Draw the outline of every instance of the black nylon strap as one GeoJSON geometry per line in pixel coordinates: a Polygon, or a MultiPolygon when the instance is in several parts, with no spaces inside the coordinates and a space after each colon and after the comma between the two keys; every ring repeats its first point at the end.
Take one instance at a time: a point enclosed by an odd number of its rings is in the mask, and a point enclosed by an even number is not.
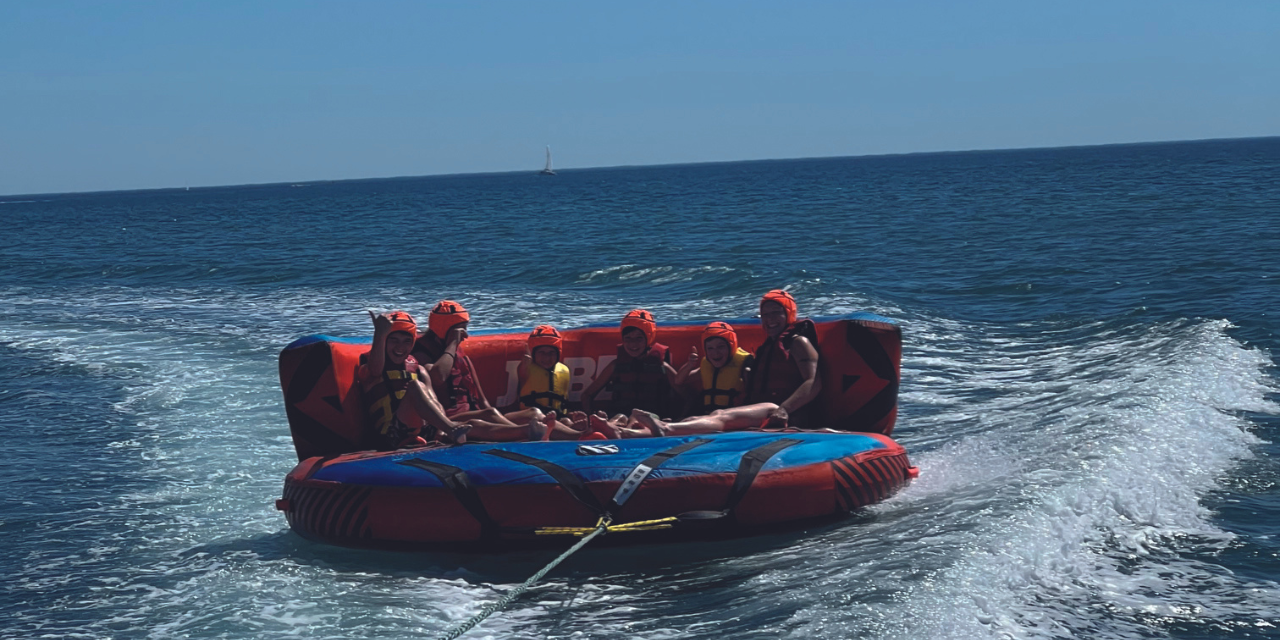
{"type": "Polygon", "coordinates": [[[520,401],[528,405],[532,405],[535,400],[542,399],[547,399],[556,400],[564,403],[566,399],[565,396],[548,391],[546,392],[535,392],[519,397],[520,401]]]}
{"type": "Polygon", "coordinates": [[[704,399],[713,399],[718,396],[727,396],[729,400],[734,399],[739,394],[739,390],[735,389],[727,389],[729,390],[715,388],[703,391],[704,399]]]}
{"type": "Polygon", "coordinates": [[[635,492],[635,486],[624,493],[623,489],[627,482],[636,471],[642,467],[649,469],[638,477],[637,485],[647,479],[652,472],[667,461],[687,451],[711,442],[705,439],[696,439],[653,454],[637,465],[628,475],[619,491],[609,503],[609,512],[615,514],[635,492]]]}
{"type": "Polygon", "coordinates": [[[499,449],[488,449],[483,453],[536,467],[549,475],[573,497],[598,516],[604,515],[605,511],[594,494],[589,491],[582,480],[571,472],[551,462],[515,452],[499,449]]]}
{"type": "Polygon", "coordinates": [[[645,459],[641,464],[652,468],[656,468],[668,460],[680,454],[702,445],[708,444],[712,440],[702,439],[696,439],[656,453],[645,459]]]}
{"type": "Polygon", "coordinates": [[[455,497],[480,525],[482,538],[488,538],[494,536],[498,531],[498,526],[488,514],[475,488],[471,483],[465,471],[457,467],[415,458],[397,463],[404,465],[414,467],[431,473],[437,477],[446,487],[452,491],[455,497]]]}
{"type": "Polygon", "coordinates": [[[764,464],[777,453],[796,444],[800,444],[803,440],[791,438],[783,438],[764,444],[753,449],[744,454],[740,462],[734,484],[730,491],[724,512],[730,515],[747,492],[764,464]]]}

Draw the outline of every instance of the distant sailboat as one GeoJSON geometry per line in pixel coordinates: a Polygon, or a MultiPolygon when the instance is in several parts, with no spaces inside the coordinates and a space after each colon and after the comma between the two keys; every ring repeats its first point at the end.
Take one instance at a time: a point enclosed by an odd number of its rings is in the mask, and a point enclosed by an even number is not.
{"type": "Polygon", "coordinates": [[[540,173],[540,175],[556,175],[552,168],[551,152],[548,145],[546,148],[546,164],[544,169],[540,173]]]}

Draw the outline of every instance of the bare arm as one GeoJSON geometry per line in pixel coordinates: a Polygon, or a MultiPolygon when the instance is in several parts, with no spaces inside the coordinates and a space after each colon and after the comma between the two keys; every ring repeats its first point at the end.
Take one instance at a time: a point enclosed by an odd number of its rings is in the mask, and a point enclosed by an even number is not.
{"type": "MultiPolygon", "coordinates": [[[[436,397],[430,385],[424,384],[420,381],[411,381],[408,389],[416,410],[426,420],[429,425],[446,433],[450,432],[459,425],[449,419],[436,397]]],[[[425,379],[426,371],[420,367],[419,372],[425,379]]]]}
{"type": "Polygon", "coordinates": [[[527,377],[529,364],[533,361],[531,356],[527,351],[522,356],[522,358],[517,368],[517,378],[522,386],[527,377]]]}
{"type": "Polygon", "coordinates": [[[517,398],[511,406],[502,410],[505,412],[512,412],[527,408],[524,404],[524,400],[519,395],[519,390],[522,390],[528,378],[529,367],[532,362],[531,355],[527,351],[522,355],[516,371],[517,398]]]}
{"type": "Polygon", "coordinates": [[[384,315],[376,314],[372,311],[367,311],[374,325],[374,331],[373,343],[368,360],[369,371],[374,375],[382,375],[385,365],[385,359],[386,341],[391,323],[390,319],[384,315]]]}
{"type": "Polygon", "coordinates": [[[614,368],[614,363],[612,360],[596,377],[591,384],[582,393],[581,400],[584,412],[590,414],[595,397],[613,376],[614,368]]]}
{"type": "Polygon", "coordinates": [[[678,372],[669,363],[663,362],[663,371],[668,381],[671,386],[676,386],[676,381],[678,377],[678,372]]]}
{"type": "Polygon", "coordinates": [[[455,327],[446,332],[444,352],[431,364],[435,365],[430,369],[431,380],[436,384],[442,384],[446,379],[456,363],[458,350],[461,342],[466,336],[465,331],[455,327]]]}
{"type": "Polygon", "coordinates": [[[806,337],[798,336],[792,342],[790,353],[803,379],[799,387],[770,414],[769,419],[770,426],[782,426],[788,418],[790,413],[803,407],[816,398],[821,390],[821,382],[817,375],[818,365],[818,355],[816,350],[806,337]]]}
{"type": "Polygon", "coordinates": [[[476,398],[479,409],[487,409],[491,407],[483,391],[482,385],[480,383],[479,377],[475,372],[473,365],[468,355],[463,357],[469,369],[470,368],[475,385],[476,398]]]}
{"type": "Polygon", "coordinates": [[[693,348],[687,361],[676,374],[671,381],[672,386],[680,387],[685,384],[690,374],[699,367],[701,360],[697,352],[696,348],[693,348]]]}
{"type": "Polygon", "coordinates": [[[791,347],[791,357],[796,364],[803,379],[802,383],[792,395],[782,402],[780,406],[788,412],[795,411],[806,405],[817,397],[821,390],[821,382],[817,375],[819,357],[813,345],[804,336],[798,336],[793,341],[791,347]]]}

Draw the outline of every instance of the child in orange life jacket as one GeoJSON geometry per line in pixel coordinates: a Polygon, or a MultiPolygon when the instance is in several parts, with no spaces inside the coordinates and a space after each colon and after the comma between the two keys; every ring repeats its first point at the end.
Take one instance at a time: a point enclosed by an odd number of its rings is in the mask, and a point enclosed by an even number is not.
{"type": "Polygon", "coordinates": [[[463,344],[467,337],[470,314],[461,304],[450,300],[443,300],[436,305],[429,317],[429,330],[420,337],[413,348],[413,356],[430,366],[430,378],[436,394],[450,419],[467,421],[472,425],[474,438],[496,441],[509,441],[531,439],[542,439],[546,432],[543,413],[536,409],[520,414],[525,424],[518,424],[491,406],[484,394],[470,359],[466,356],[463,344]]]}
{"type": "Polygon", "coordinates": [[[763,295],[760,302],[760,318],[766,337],[755,353],[755,366],[747,384],[746,403],[772,403],[779,406],[768,414],[765,427],[780,427],[788,425],[799,427],[812,427],[815,400],[821,391],[821,381],[818,376],[819,356],[816,347],[816,331],[811,320],[798,320],[796,300],[786,291],[773,290],[763,295]]]}
{"type": "Polygon", "coordinates": [[[678,388],[688,383],[696,390],[692,397],[697,399],[690,415],[706,415],[718,410],[741,405],[745,402],[745,381],[755,357],[739,347],[736,333],[730,325],[724,322],[712,322],[704,328],[701,338],[706,354],[706,358],[699,358],[696,349],[692,350],[688,362],[677,374],[675,383],[678,388]],[[700,375],[690,379],[694,369],[699,369],[700,375]]]}
{"type": "Polygon", "coordinates": [[[538,325],[530,334],[528,340],[528,351],[517,369],[519,384],[519,399],[523,410],[539,409],[548,412],[545,423],[549,430],[550,439],[566,439],[595,438],[588,427],[585,412],[567,412],[567,395],[570,385],[571,371],[561,361],[563,338],[555,328],[549,325],[538,325]]]}
{"type": "Polygon", "coordinates": [[[548,410],[564,413],[569,385],[570,372],[566,365],[560,362],[563,338],[555,328],[549,325],[538,325],[531,333],[528,339],[529,352],[519,366],[517,371],[520,382],[519,398],[522,408],[538,406],[548,410]]]}
{"type": "Polygon", "coordinates": [[[629,415],[635,408],[665,415],[669,410],[673,384],[677,373],[671,365],[668,347],[656,342],[656,322],[647,310],[637,309],[628,313],[621,321],[622,343],[617,346],[617,358],[604,368],[582,395],[583,410],[590,414],[597,394],[608,385],[613,394],[609,415],[629,415]]]}
{"type": "Polygon", "coordinates": [[[429,386],[425,384],[428,374],[410,353],[416,336],[416,324],[412,316],[402,311],[396,311],[378,316],[369,311],[375,329],[373,343],[366,362],[360,365],[356,378],[362,392],[368,444],[379,450],[391,450],[402,447],[427,444],[424,431],[428,424],[446,434],[449,439],[458,444],[463,443],[470,427],[448,419],[429,386]]]}

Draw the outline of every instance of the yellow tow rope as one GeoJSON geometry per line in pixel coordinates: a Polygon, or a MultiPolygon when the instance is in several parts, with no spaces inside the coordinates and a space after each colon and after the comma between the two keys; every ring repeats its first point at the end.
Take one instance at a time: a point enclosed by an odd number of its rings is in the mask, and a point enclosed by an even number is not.
{"type": "Polygon", "coordinates": [[[533,530],[536,535],[570,535],[579,537],[589,534],[603,526],[606,533],[653,531],[672,528],[678,518],[672,517],[618,524],[610,524],[606,518],[602,517],[594,527],[544,527],[533,530]]]}

